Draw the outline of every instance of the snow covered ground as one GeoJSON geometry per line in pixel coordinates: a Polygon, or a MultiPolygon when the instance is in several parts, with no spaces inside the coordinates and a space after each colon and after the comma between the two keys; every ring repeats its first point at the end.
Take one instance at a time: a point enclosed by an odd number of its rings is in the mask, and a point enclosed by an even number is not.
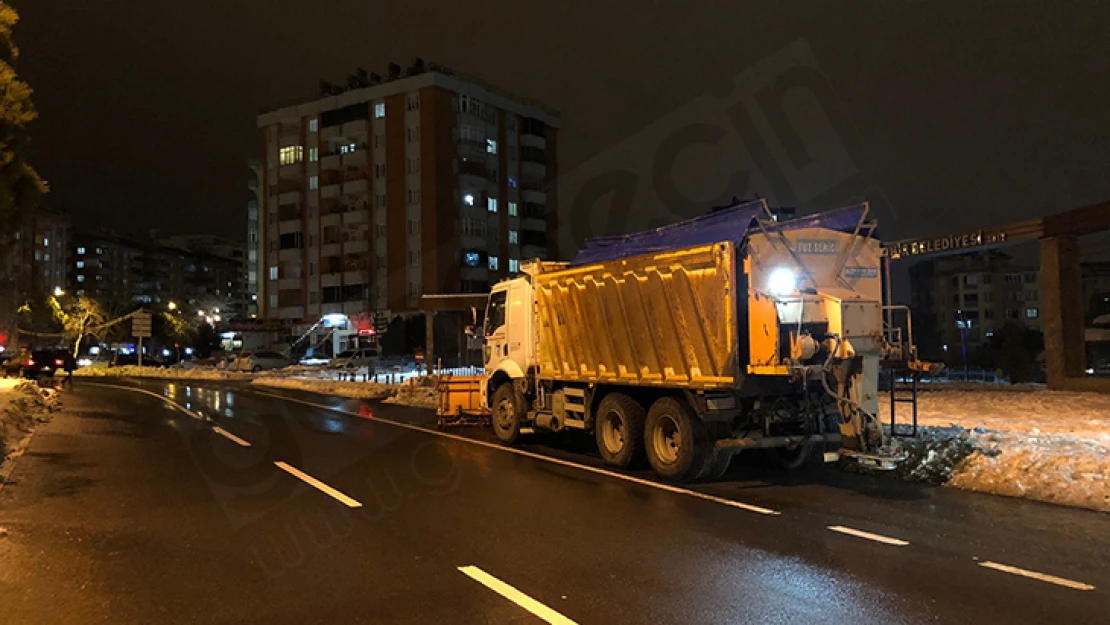
{"type": "MultiPolygon", "coordinates": [[[[11,456],[20,454],[25,443],[35,425],[46,419],[50,411],[54,408],[57,398],[57,391],[53,389],[41,388],[32,382],[13,378],[0,378],[0,464],[11,456]]],[[[5,474],[0,470],[0,478],[5,474]]]]}
{"type": "Polygon", "coordinates": [[[146,366],[140,367],[133,365],[110,367],[103,365],[92,365],[79,368],[74,372],[74,376],[85,377],[133,377],[167,379],[194,380],[248,380],[254,378],[255,374],[240,372],[232,372],[211,368],[150,367],[146,366]]]}
{"type": "MultiPolygon", "coordinates": [[[[919,424],[923,426],[917,440],[899,439],[911,455],[894,474],[905,479],[941,484],[963,489],[1063,504],[1110,512],[1110,396],[1094,393],[1050,391],[1035,386],[1020,390],[983,388],[975,390],[960,388],[923,391],[919,396],[919,424]]],[[[898,423],[908,423],[909,404],[898,404],[898,423]]],[[[889,402],[881,403],[884,421],[889,421],[889,402]]]]}

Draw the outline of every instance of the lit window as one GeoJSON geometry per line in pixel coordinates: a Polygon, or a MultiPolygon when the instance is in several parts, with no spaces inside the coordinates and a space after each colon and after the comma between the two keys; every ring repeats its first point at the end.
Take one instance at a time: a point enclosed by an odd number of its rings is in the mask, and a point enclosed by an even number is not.
{"type": "Polygon", "coordinates": [[[465,204],[469,206],[474,206],[475,199],[473,194],[466,194],[463,199],[465,204]]]}
{"type": "Polygon", "coordinates": [[[314,162],[318,161],[319,155],[319,149],[314,147],[309,149],[309,162],[314,162]]]}
{"type": "Polygon", "coordinates": [[[270,295],[269,298],[269,303],[270,307],[277,307],[277,296],[275,295],[270,295]]]}
{"type": "Polygon", "coordinates": [[[308,131],[312,133],[317,132],[318,128],[318,119],[313,118],[309,120],[308,127],[308,131]]]}
{"type": "Polygon", "coordinates": [[[498,256],[489,256],[488,261],[488,266],[490,270],[498,270],[498,256]]]}
{"type": "Polygon", "coordinates": [[[1025,314],[1026,318],[1030,319],[1034,319],[1038,318],[1039,314],[1039,309],[1031,307],[1026,309],[1025,314]]]}
{"type": "Polygon", "coordinates": [[[516,259],[509,259],[509,273],[515,273],[519,272],[519,261],[516,259]]]}
{"type": "Polygon", "coordinates": [[[487,153],[492,154],[497,154],[497,141],[492,139],[486,139],[486,147],[487,153]]]}
{"type": "Polygon", "coordinates": [[[340,153],[343,154],[347,154],[349,150],[348,145],[343,145],[341,146],[340,147],[340,153]]]}
{"type": "Polygon", "coordinates": [[[318,176],[311,176],[309,179],[309,189],[314,190],[318,188],[318,176]]]}
{"type": "Polygon", "coordinates": [[[102,248],[98,247],[96,248],[95,249],[95,253],[99,255],[103,253],[103,252],[102,248]]]}
{"type": "Polygon", "coordinates": [[[466,252],[464,259],[467,266],[474,267],[478,267],[480,262],[480,254],[476,252],[466,252]]]}
{"type": "Polygon", "coordinates": [[[509,244],[518,244],[518,231],[514,230],[509,230],[508,236],[508,240],[509,244]]]}
{"type": "Polygon", "coordinates": [[[49,239],[44,237],[43,242],[44,247],[49,247],[49,239]]]}
{"type": "Polygon", "coordinates": [[[518,186],[517,179],[513,176],[509,176],[508,179],[508,184],[510,188],[517,188],[518,186]]]}
{"type": "Polygon", "coordinates": [[[383,118],[385,115],[385,103],[378,103],[374,105],[374,118],[383,118]]]}
{"type": "Polygon", "coordinates": [[[86,254],[86,248],[84,247],[78,247],[77,250],[77,254],[82,255],[86,254]]]}
{"type": "Polygon", "coordinates": [[[78,275],[77,277],[77,281],[83,283],[85,280],[85,276],[83,275],[78,275]]]}
{"type": "Polygon", "coordinates": [[[282,165],[290,165],[300,162],[303,158],[303,147],[299,145],[291,146],[282,147],[279,152],[279,160],[282,165]]]}
{"type": "Polygon", "coordinates": [[[487,203],[488,207],[488,211],[492,213],[497,213],[497,198],[488,198],[487,203]]]}
{"type": "Polygon", "coordinates": [[[508,202],[508,216],[517,216],[518,212],[517,203],[515,202],[508,202]]]}
{"type": "Polygon", "coordinates": [[[43,260],[46,261],[50,261],[50,257],[51,258],[49,253],[45,253],[43,256],[43,260]]]}
{"type": "Polygon", "coordinates": [[[77,261],[76,263],[76,267],[77,269],[81,269],[84,268],[85,264],[84,261],[77,261]]]}
{"type": "Polygon", "coordinates": [[[278,266],[271,266],[269,269],[269,276],[272,281],[278,279],[278,266]]]}

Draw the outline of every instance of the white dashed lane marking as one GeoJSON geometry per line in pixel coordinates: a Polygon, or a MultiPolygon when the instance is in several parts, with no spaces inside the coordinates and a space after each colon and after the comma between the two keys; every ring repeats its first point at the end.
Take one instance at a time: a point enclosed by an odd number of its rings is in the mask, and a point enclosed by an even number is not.
{"type": "Polygon", "coordinates": [[[458,567],[459,571],[521,607],[544,621],[553,625],[576,625],[576,622],[563,615],[475,566],[470,565],[458,567]]]}
{"type": "Polygon", "coordinates": [[[885,544],[896,546],[905,546],[910,544],[909,542],[901,539],[894,538],[842,526],[837,525],[835,526],[828,526],[827,529],[836,532],[885,544]]]}
{"type": "Polygon", "coordinates": [[[229,432],[216,425],[213,429],[216,433],[234,442],[243,447],[250,447],[251,445],[249,442],[229,432]]]}
{"type": "Polygon", "coordinates": [[[1011,574],[1025,577],[1077,590],[1088,591],[1095,590],[1095,586],[1081,582],[1011,566],[989,561],[978,562],[980,566],[991,569],[1011,574]]]}
{"type": "Polygon", "coordinates": [[[275,466],[300,479],[306,483],[338,500],[351,508],[358,508],[363,507],[361,503],[338,490],[315,478],[281,461],[275,461],[275,466]]]}

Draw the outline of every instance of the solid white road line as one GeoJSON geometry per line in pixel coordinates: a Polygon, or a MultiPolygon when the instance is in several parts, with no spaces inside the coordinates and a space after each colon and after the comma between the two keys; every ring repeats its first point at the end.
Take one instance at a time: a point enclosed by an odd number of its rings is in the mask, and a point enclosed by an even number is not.
{"type": "Polygon", "coordinates": [[[216,426],[212,429],[218,434],[225,437],[243,447],[250,447],[251,445],[249,442],[229,432],[218,426],[216,426]]]}
{"type": "Polygon", "coordinates": [[[911,544],[907,541],[888,537],[843,526],[828,526],[827,529],[837,532],[866,539],[885,544],[897,546],[905,546],[911,544]]]}
{"type": "Polygon", "coordinates": [[[186,408],[164,396],[144,389],[126,386],[101,383],[93,383],[98,387],[104,387],[135,392],[142,393],[159,399],[176,409],[196,419],[207,422],[207,418],[191,410],[186,408]]]}
{"type": "Polygon", "coordinates": [[[307,474],[281,461],[276,461],[274,464],[279,468],[298,478],[321,491],[338,500],[351,508],[359,508],[363,505],[356,500],[307,474]]]}
{"type": "MultiPolygon", "coordinates": [[[[780,515],[779,511],[727,499],[687,489],[640,478],[519,449],[460,436],[433,429],[374,416],[370,420],[390,425],[501,451],[519,455],[550,463],[582,470],[677,494],[684,495],[747,511],[765,515],[780,515]]],[[[367,418],[363,415],[326,405],[256,390],[252,388],[250,392],[361,418],[367,418]]]]}
{"type": "Polygon", "coordinates": [[[1008,573],[1042,581],[1078,590],[1089,591],[1094,590],[1096,586],[1055,576],[988,561],[979,562],[980,566],[1008,573]]]}
{"type": "Polygon", "coordinates": [[[536,616],[553,625],[575,625],[577,623],[525,594],[508,584],[496,578],[477,567],[471,565],[458,567],[458,570],[536,616]]]}

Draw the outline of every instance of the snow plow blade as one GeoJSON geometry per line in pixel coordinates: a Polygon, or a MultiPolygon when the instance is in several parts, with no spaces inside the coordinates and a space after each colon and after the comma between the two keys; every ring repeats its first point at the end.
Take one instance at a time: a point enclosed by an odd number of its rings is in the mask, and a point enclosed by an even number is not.
{"type": "Polygon", "coordinates": [[[480,426],[488,424],[488,414],[483,409],[481,403],[481,390],[484,380],[484,376],[459,376],[443,375],[438,378],[435,387],[438,399],[437,408],[438,425],[442,427],[449,426],[480,426]]]}

